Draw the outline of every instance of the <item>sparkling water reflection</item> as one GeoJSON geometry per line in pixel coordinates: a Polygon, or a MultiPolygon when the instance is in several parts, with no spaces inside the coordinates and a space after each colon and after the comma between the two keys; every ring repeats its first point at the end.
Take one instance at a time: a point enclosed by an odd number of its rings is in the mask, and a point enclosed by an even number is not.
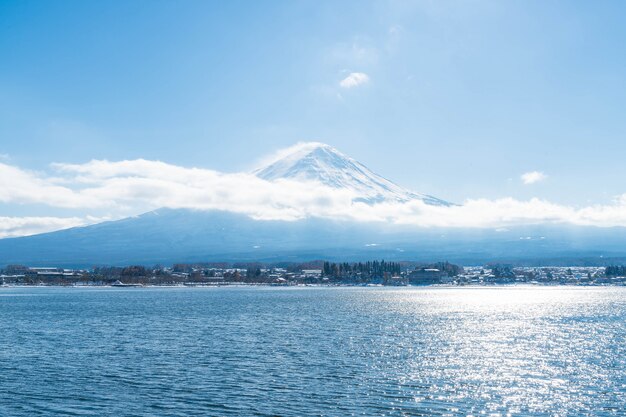
{"type": "Polygon", "coordinates": [[[21,288],[0,289],[0,416],[64,415],[133,416],[279,415],[284,416],[322,415],[447,416],[515,415],[552,416],[589,415],[626,415],[626,288],[502,287],[498,288],[201,288],[137,289],[21,288]]]}

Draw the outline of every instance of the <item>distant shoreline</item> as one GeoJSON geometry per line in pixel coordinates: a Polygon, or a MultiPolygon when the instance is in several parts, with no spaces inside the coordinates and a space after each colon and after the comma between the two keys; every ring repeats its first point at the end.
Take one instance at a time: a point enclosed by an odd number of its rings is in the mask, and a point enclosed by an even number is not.
{"type": "Polygon", "coordinates": [[[487,288],[534,287],[532,288],[543,287],[549,288],[564,287],[573,288],[608,287],[617,288],[626,286],[625,284],[620,284],[604,283],[600,284],[592,283],[582,283],[578,284],[568,283],[534,283],[522,282],[520,283],[510,283],[460,284],[462,285],[448,284],[412,285],[388,285],[370,284],[366,285],[348,284],[313,284],[291,285],[280,285],[264,283],[235,283],[213,284],[191,285],[180,284],[168,285],[129,285],[125,286],[107,285],[22,285],[0,285],[0,290],[4,289],[19,288],[74,288],[83,289],[104,288],[120,290],[121,289],[133,289],[176,288],[255,288],[263,287],[264,288],[386,288],[393,289],[412,288],[417,289],[422,288],[487,288]]]}

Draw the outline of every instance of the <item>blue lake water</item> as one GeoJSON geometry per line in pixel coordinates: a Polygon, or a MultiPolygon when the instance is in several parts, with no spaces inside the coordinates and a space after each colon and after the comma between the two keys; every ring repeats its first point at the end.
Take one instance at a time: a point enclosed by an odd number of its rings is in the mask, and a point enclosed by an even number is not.
{"type": "Polygon", "coordinates": [[[247,288],[0,288],[0,416],[230,416],[458,416],[539,416],[626,415],[626,288],[590,287],[395,288],[247,288]]]}

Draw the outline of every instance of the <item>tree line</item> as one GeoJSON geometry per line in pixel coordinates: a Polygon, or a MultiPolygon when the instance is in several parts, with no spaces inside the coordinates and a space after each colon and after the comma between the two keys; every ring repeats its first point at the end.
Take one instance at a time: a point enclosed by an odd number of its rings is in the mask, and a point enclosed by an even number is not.
{"type": "Polygon", "coordinates": [[[347,276],[359,275],[363,277],[382,277],[386,274],[397,275],[401,273],[401,267],[400,263],[373,260],[375,261],[371,261],[354,263],[333,263],[326,261],[324,262],[322,272],[324,276],[328,277],[339,278],[347,276]]]}
{"type": "Polygon", "coordinates": [[[605,275],[608,276],[626,276],[626,266],[607,266],[605,269],[605,275]]]}

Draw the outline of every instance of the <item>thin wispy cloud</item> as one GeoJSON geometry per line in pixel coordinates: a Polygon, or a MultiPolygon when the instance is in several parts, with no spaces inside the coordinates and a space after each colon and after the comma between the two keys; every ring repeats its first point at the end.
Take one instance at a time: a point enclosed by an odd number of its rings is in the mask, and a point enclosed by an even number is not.
{"type": "Polygon", "coordinates": [[[546,178],[547,180],[547,175],[542,172],[538,171],[532,171],[522,174],[520,178],[525,185],[529,185],[544,181],[546,178]]]}
{"type": "Polygon", "coordinates": [[[264,167],[270,165],[291,155],[295,157],[299,154],[308,152],[316,147],[325,145],[321,142],[311,141],[299,141],[293,145],[280,149],[261,158],[258,161],[255,168],[259,168],[264,167]]]}
{"type": "Polygon", "coordinates": [[[374,44],[373,40],[366,37],[357,36],[349,41],[335,43],[327,52],[326,59],[334,64],[348,67],[353,65],[364,66],[366,67],[375,65],[379,62],[380,56],[379,48],[374,44]]]}
{"type": "Polygon", "coordinates": [[[362,85],[366,84],[371,80],[367,74],[360,72],[352,72],[346,77],[340,81],[339,85],[343,88],[347,89],[356,87],[362,85]]]}
{"type": "Polygon", "coordinates": [[[0,238],[24,236],[42,233],[79,226],[82,226],[99,222],[100,219],[91,218],[69,217],[0,217],[0,238]]]}
{"type": "Polygon", "coordinates": [[[389,27],[388,32],[390,36],[397,36],[401,35],[404,30],[402,26],[397,24],[389,27]]]}

